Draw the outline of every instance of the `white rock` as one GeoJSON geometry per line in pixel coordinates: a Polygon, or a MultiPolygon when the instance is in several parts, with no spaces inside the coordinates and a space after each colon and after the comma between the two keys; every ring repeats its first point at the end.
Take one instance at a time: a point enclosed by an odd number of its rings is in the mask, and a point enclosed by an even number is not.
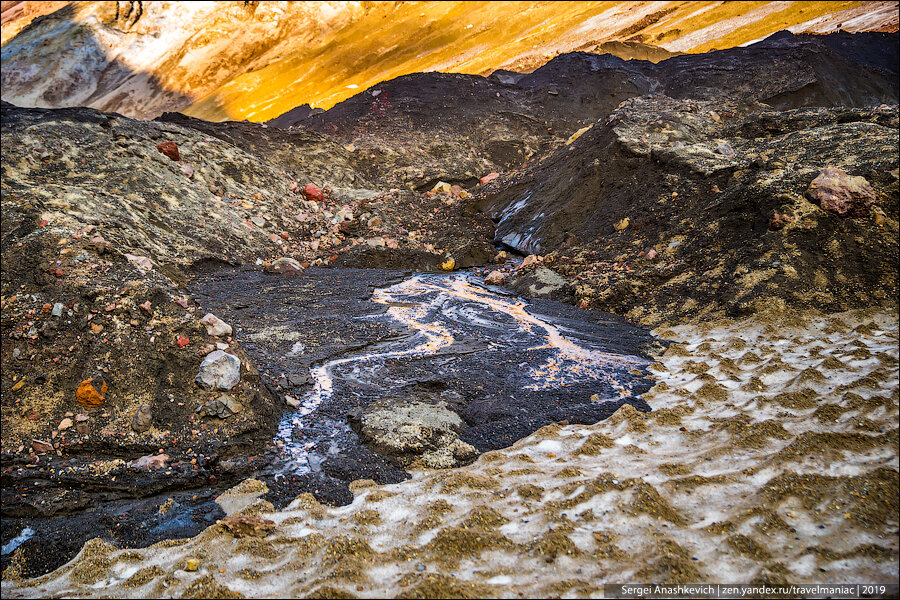
{"type": "Polygon", "coordinates": [[[232,335],[232,327],[211,313],[207,313],[200,321],[206,328],[208,335],[219,337],[232,335]]]}
{"type": "Polygon", "coordinates": [[[216,350],[208,354],[200,366],[200,370],[195,380],[205,387],[226,390],[231,389],[239,383],[241,360],[237,357],[220,350],[216,350]]]}

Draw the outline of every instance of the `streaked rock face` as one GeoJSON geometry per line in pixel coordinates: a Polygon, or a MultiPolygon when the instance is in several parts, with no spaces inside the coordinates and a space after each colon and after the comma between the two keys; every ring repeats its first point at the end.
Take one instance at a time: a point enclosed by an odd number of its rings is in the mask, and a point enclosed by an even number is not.
{"type": "Polygon", "coordinates": [[[141,118],[153,118],[165,111],[182,110],[207,120],[268,120],[305,103],[324,109],[380,82],[413,72],[436,71],[483,74],[499,69],[531,71],[558,54],[580,49],[657,62],[676,53],[735,47],[757,40],[789,25],[794,32],[867,31],[897,31],[897,16],[894,2],[871,2],[848,8],[841,2],[765,3],[748,12],[726,3],[708,8],[686,3],[536,2],[524,10],[516,3],[424,2],[418,4],[318,2],[143,2],[141,14],[116,11],[114,2],[7,2],[3,4],[3,99],[21,106],[54,107],[84,105],[141,118]]]}

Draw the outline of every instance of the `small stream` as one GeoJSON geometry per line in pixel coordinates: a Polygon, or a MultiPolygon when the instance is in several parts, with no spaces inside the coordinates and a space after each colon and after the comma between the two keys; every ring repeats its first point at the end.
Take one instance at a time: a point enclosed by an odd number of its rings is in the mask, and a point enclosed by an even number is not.
{"type": "MultiPolygon", "coordinates": [[[[348,394],[394,393],[409,385],[409,381],[387,365],[402,360],[434,360],[440,356],[457,357],[475,353],[522,357],[517,385],[524,393],[539,394],[543,391],[583,393],[585,388],[606,390],[594,403],[614,402],[634,395],[636,379],[628,376],[632,369],[646,367],[650,361],[638,356],[607,351],[608,340],[583,323],[543,314],[527,301],[509,295],[499,288],[484,285],[482,278],[469,273],[462,272],[451,274],[419,274],[389,287],[375,290],[371,302],[388,306],[386,314],[356,317],[360,319],[386,320],[407,327],[409,335],[375,344],[362,351],[330,360],[309,368],[314,387],[302,399],[298,410],[287,413],[279,424],[276,443],[296,460],[293,471],[304,474],[321,462],[313,450],[322,440],[296,437],[296,432],[310,426],[316,419],[316,410],[331,401],[338,386],[348,394]]],[[[492,362],[488,359],[481,367],[490,369],[492,362]]],[[[339,450],[331,443],[331,453],[339,450]]]]}

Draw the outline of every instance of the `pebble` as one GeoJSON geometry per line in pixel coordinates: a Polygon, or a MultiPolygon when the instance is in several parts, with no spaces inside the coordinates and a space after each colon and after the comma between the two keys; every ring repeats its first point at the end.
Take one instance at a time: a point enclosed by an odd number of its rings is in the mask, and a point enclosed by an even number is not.
{"type": "Polygon", "coordinates": [[[303,267],[295,259],[287,257],[281,257],[274,261],[268,270],[271,272],[287,275],[296,275],[302,273],[303,267]]]}
{"type": "Polygon", "coordinates": [[[151,455],[146,455],[127,463],[127,466],[131,468],[151,469],[158,469],[166,467],[167,463],[170,458],[167,454],[149,454],[151,455]]]}
{"type": "Polygon", "coordinates": [[[131,423],[131,428],[135,431],[140,433],[149,429],[152,425],[152,415],[151,406],[145,404],[140,407],[133,417],[131,423]]]}
{"type": "Polygon", "coordinates": [[[502,285],[505,280],[505,276],[502,272],[498,270],[494,270],[485,277],[485,283],[489,285],[502,285]]]}
{"type": "Polygon", "coordinates": [[[200,323],[206,327],[207,334],[215,337],[228,336],[232,335],[233,330],[231,326],[223,321],[212,313],[207,313],[204,317],[200,319],[200,323]]]}
{"type": "Polygon", "coordinates": [[[716,148],[716,152],[721,155],[728,157],[732,157],[735,156],[735,152],[733,148],[728,144],[723,142],[723,143],[718,144],[716,148]]]}

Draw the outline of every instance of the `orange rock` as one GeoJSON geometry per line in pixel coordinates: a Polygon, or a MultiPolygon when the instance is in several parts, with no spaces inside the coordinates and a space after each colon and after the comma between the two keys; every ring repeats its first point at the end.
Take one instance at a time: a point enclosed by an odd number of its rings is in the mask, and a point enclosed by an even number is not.
{"type": "Polygon", "coordinates": [[[107,384],[102,378],[98,377],[82,381],[77,390],[76,395],[77,401],[81,404],[88,407],[97,407],[103,405],[105,401],[105,395],[107,391],[107,384]]]}

